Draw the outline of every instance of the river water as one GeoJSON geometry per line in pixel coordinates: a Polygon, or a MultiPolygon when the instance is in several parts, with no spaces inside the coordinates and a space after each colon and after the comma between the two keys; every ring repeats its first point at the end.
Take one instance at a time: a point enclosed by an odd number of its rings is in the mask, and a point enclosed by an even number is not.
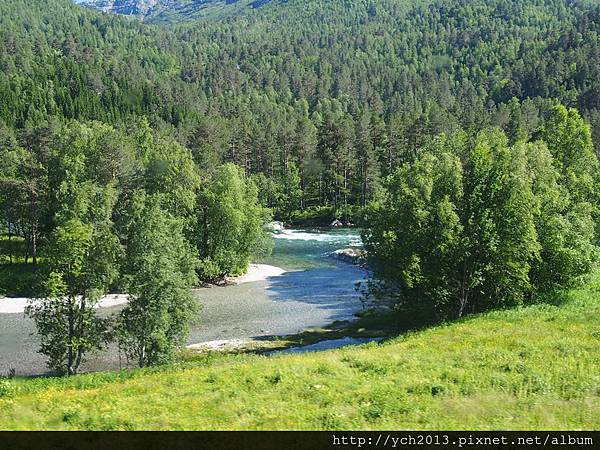
{"type": "MultiPolygon", "coordinates": [[[[277,335],[293,334],[310,327],[324,326],[338,320],[351,320],[362,307],[359,294],[355,291],[355,284],[366,279],[366,272],[359,267],[336,261],[329,256],[331,252],[341,248],[360,245],[359,233],[355,230],[288,230],[274,235],[274,249],[272,255],[259,262],[283,268],[288,272],[266,280],[232,286],[200,289],[194,291],[202,308],[198,318],[192,327],[189,339],[190,344],[219,340],[254,338],[277,335]]],[[[38,341],[32,321],[19,314],[0,314],[0,376],[14,370],[17,375],[36,375],[46,373],[45,357],[37,353],[38,341]]],[[[126,361],[119,357],[115,348],[101,353],[89,355],[82,369],[87,371],[116,369],[126,366],[126,361]]],[[[109,314],[117,312],[119,308],[105,308],[100,314],[109,314]]]]}

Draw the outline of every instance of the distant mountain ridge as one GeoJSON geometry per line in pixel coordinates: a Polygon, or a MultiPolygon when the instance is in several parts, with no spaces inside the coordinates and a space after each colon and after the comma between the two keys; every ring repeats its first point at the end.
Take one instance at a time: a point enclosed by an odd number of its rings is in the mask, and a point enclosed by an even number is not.
{"type": "Polygon", "coordinates": [[[86,0],[79,2],[84,5],[106,12],[111,12],[124,15],[132,15],[145,16],[149,14],[158,2],[158,0],[86,0]]]}
{"type": "Polygon", "coordinates": [[[81,3],[87,6],[106,12],[112,12],[118,14],[128,15],[145,16],[151,12],[154,7],[158,2],[158,0],[83,0],[81,3]]]}
{"type": "Polygon", "coordinates": [[[102,11],[123,15],[136,16],[146,21],[158,21],[162,22],[179,21],[205,16],[229,14],[259,8],[274,0],[75,0],[82,5],[102,11]]]}

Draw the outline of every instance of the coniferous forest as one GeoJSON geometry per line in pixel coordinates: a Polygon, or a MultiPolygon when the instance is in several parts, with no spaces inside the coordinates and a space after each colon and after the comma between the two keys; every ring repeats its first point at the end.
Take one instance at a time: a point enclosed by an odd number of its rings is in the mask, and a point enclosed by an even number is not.
{"type": "Polygon", "coordinates": [[[74,376],[90,352],[115,345],[139,367],[175,363],[199,308],[190,289],[245,273],[251,263],[269,254],[274,244],[264,225],[273,220],[297,227],[325,227],[334,222],[360,228],[370,279],[359,287],[364,300],[385,301],[403,331],[456,320],[471,314],[539,304],[566,290],[588,285],[597,272],[600,237],[600,4],[585,0],[442,0],[270,1],[252,7],[209,3],[201,9],[161,10],[144,18],[99,12],[67,0],[0,0],[0,296],[38,298],[25,311],[35,324],[49,369],[74,376]],[[94,306],[110,293],[127,293],[130,302],[117,314],[106,318],[94,306]]]}

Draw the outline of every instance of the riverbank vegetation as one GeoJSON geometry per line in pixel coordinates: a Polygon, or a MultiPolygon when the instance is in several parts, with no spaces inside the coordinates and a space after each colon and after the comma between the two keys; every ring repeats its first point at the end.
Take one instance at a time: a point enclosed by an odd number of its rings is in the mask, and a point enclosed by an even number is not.
{"type": "Polygon", "coordinates": [[[523,305],[559,288],[571,286],[594,269],[598,257],[600,197],[600,169],[593,148],[590,129],[576,111],[559,106],[554,108],[545,125],[531,142],[517,142],[511,146],[506,135],[498,130],[485,131],[472,138],[464,134],[436,138],[410,160],[400,166],[387,182],[387,194],[382,201],[374,204],[368,214],[370,223],[364,233],[369,264],[375,272],[369,287],[369,294],[395,299],[398,310],[426,323],[459,318],[468,313],[523,305]]]}
{"type": "Polygon", "coordinates": [[[383,343],[310,354],[269,357],[246,355],[222,356],[198,356],[184,363],[150,369],[81,375],[73,378],[5,379],[0,381],[0,421],[5,429],[65,429],[108,430],[157,429],[514,429],[596,429],[600,424],[600,387],[597,370],[600,360],[597,350],[600,337],[600,283],[595,275],[584,287],[561,292],[550,298],[539,298],[535,305],[471,316],[451,324],[439,326],[390,339],[383,343]]]}
{"type": "Polygon", "coordinates": [[[184,342],[195,303],[189,290],[201,281],[246,272],[252,255],[266,247],[263,226],[270,216],[268,210],[259,205],[256,185],[236,165],[228,164],[217,167],[210,173],[199,169],[189,151],[171,138],[152,130],[145,119],[137,120],[131,129],[119,128],[99,123],[53,120],[20,133],[4,128],[0,157],[0,191],[3,221],[10,244],[1,273],[7,275],[3,285],[16,279],[37,281],[27,286],[18,281],[5,291],[16,293],[19,285],[28,288],[30,296],[41,299],[26,310],[37,325],[41,340],[41,352],[47,356],[49,368],[60,373],[76,374],[86,354],[117,339],[126,353],[143,366],[169,360],[176,348],[184,342]],[[116,321],[97,318],[95,305],[104,295],[117,291],[126,292],[133,300],[116,321]]]}

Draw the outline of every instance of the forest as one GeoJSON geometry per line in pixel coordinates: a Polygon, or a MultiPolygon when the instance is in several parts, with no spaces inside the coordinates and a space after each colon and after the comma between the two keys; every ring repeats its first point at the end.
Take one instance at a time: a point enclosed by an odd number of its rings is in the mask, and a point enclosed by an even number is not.
{"type": "Polygon", "coordinates": [[[141,367],[169,362],[184,339],[195,307],[189,288],[246,271],[250,262],[271,247],[263,225],[273,218],[295,225],[327,225],[334,219],[361,225],[373,276],[363,295],[392,298],[398,311],[409,311],[415,324],[434,323],[485,310],[518,306],[583,280],[596,268],[600,228],[600,80],[600,6],[594,2],[555,0],[287,1],[223,18],[154,24],[82,8],[67,0],[0,0],[0,216],[2,255],[0,294],[33,296],[44,299],[28,309],[42,337],[41,348],[52,369],[75,375],[86,352],[116,341],[141,367]],[[93,306],[105,293],[126,291],[133,300],[111,324],[97,316],[93,306]]]}

